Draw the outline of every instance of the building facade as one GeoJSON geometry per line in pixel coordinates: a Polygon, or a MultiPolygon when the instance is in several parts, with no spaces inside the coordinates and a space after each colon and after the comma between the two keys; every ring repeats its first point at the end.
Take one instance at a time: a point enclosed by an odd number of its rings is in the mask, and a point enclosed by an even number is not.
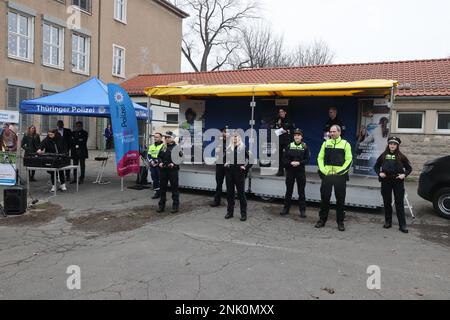
{"type": "MultiPolygon", "coordinates": [[[[59,92],[74,86],[93,77],[97,77],[106,83],[121,83],[127,78],[143,73],[179,72],[181,67],[181,52],[182,20],[188,15],[164,0],[22,0],[8,1],[0,0],[0,42],[4,45],[0,45],[0,109],[17,110],[21,101],[59,92]]],[[[72,127],[77,120],[83,120],[90,133],[89,147],[94,148],[103,146],[102,131],[106,124],[104,120],[63,117],[67,127],[72,127]]],[[[55,127],[58,116],[29,116],[22,117],[22,129],[34,123],[40,133],[45,134],[48,129],[55,127]]]]}

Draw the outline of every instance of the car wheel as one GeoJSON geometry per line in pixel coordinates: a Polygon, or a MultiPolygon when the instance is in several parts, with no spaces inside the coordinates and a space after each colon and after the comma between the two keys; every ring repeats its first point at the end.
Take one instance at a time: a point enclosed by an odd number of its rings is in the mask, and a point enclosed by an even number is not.
{"type": "Polygon", "coordinates": [[[433,204],[434,208],[440,216],[441,216],[447,219],[450,219],[450,188],[442,188],[436,192],[433,198],[433,204]]]}

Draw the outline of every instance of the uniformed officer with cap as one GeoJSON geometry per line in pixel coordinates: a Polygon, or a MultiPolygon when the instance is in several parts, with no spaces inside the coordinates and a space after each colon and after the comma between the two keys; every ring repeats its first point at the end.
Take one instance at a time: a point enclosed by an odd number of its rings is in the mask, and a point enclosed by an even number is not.
{"type": "Polygon", "coordinates": [[[328,217],[333,186],[336,199],[336,208],[337,222],[339,231],[345,231],[344,221],[345,215],[344,211],[346,194],[346,186],[348,178],[348,174],[352,164],[353,159],[351,145],[345,140],[341,138],[341,127],[337,125],[333,125],[330,129],[330,139],[325,141],[318,156],[319,174],[322,180],[321,191],[321,208],[319,214],[320,219],[314,227],[319,228],[325,227],[328,217]]]}
{"type": "Polygon", "coordinates": [[[394,193],[396,212],[399,224],[399,230],[404,233],[408,233],[405,214],[404,205],[405,188],[404,185],[405,178],[412,172],[412,168],[408,159],[404,154],[400,152],[400,148],[401,142],[400,138],[394,136],[388,138],[388,145],[385,151],[379,157],[374,167],[375,172],[378,174],[381,185],[381,191],[384,203],[385,217],[384,229],[388,229],[392,227],[392,193],[394,193]]]}
{"type": "Polygon", "coordinates": [[[169,131],[164,136],[165,140],[165,144],[160,151],[158,155],[158,159],[160,170],[160,197],[158,213],[165,212],[166,196],[169,182],[171,186],[173,203],[172,213],[178,213],[180,204],[179,183],[179,168],[180,161],[183,155],[181,150],[178,150],[177,145],[175,142],[176,136],[173,132],[169,131]],[[178,154],[179,159],[176,158],[178,154]]]}
{"type": "Polygon", "coordinates": [[[285,203],[281,215],[288,215],[290,208],[293,194],[294,184],[297,183],[299,199],[299,205],[300,215],[302,218],[306,218],[306,205],[305,192],[306,180],[305,165],[309,163],[311,155],[309,148],[303,141],[304,135],[303,131],[298,128],[294,130],[294,141],[287,146],[283,159],[283,163],[287,171],[286,180],[286,190],[285,203]]]}

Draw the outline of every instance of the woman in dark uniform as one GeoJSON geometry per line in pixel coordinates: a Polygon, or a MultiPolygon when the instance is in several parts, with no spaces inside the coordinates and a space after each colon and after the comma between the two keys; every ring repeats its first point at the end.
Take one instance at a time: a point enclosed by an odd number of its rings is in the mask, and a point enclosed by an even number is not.
{"type": "MultiPolygon", "coordinates": [[[[27,132],[24,136],[22,140],[21,145],[22,148],[25,152],[25,157],[36,153],[41,143],[41,140],[39,135],[36,131],[36,127],[33,125],[29,127],[27,132]]],[[[31,182],[36,181],[35,178],[35,171],[29,171],[29,181],[31,182]]]]}
{"type": "Polygon", "coordinates": [[[231,145],[227,148],[225,168],[226,172],[227,200],[228,203],[226,219],[233,218],[235,202],[235,188],[237,189],[238,195],[240,201],[241,221],[247,221],[247,202],[245,192],[245,182],[247,174],[251,167],[249,152],[242,140],[239,134],[233,134],[231,141],[232,141],[231,145]]]}
{"type": "Polygon", "coordinates": [[[311,155],[308,146],[303,141],[304,134],[302,130],[296,129],[294,132],[294,141],[286,148],[283,160],[283,163],[287,171],[286,180],[286,192],[284,208],[280,214],[288,216],[291,204],[295,181],[297,185],[299,197],[299,205],[300,215],[302,218],[306,218],[306,205],[305,192],[306,180],[305,165],[309,163],[311,155]]]}
{"type": "Polygon", "coordinates": [[[384,228],[388,229],[392,227],[392,193],[394,193],[396,212],[399,224],[399,230],[404,233],[408,233],[404,207],[404,199],[405,193],[404,180],[412,171],[410,163],[407,157],[400,152],[400,148],[401,140],[397,137],[390,137],[388,140],[388,145],[385,151],[379,157],[374,167],[375,172],[378,174],[381,185],[381,189],[385,211],[385,221],[384,228]]]}

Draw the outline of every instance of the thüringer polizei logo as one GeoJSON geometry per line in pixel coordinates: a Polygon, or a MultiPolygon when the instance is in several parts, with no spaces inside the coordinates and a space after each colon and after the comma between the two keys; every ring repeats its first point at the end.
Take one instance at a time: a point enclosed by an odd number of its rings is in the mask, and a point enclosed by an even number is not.
{"type": "Polygon", "coordinates": [[[116,92],[114,96],[114,98],[116,102],[116,103],[120,104],[123,103],[124,99],[124,97],[122,93],[120,92],[116,92]]]}

